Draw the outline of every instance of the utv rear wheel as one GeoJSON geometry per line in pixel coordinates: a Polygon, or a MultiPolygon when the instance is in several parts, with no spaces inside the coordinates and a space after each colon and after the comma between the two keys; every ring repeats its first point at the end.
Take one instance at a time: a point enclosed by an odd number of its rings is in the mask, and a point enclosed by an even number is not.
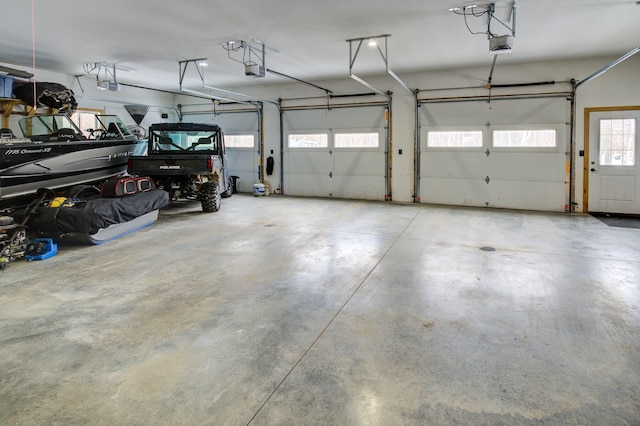
{"type": "Polygon", "coordinates": [[[217,182],[205,182],[201,187],[200,192],[200,196],[202,208],[203,212],[215,212],[219,210],[221,202],[221,197],[220,190],[219,186],[217,182]]]}

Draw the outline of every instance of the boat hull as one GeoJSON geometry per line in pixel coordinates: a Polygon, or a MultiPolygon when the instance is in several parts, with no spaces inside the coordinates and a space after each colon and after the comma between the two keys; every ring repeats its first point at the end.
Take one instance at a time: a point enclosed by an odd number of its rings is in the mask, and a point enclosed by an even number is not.
{"type": "Polygon", "coordinates": [[[0,199],[4,200],[34,193],[39,188],[57,189],[84,183],[99,181],[126,172],[128,158],[133,154],[136,142],[132,140],[84,140],[78,141],[43,143],[0,143],[0,199]]]}

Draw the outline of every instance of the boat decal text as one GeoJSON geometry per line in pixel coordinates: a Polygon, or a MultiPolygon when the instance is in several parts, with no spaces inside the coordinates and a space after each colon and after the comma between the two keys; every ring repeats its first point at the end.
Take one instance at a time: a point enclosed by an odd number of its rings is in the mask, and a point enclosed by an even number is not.
{"type": "Polygon", "coordinates": [[[25,148],[21,149],[9,149],[5,151],[5,155],[25,154],[29,154],[46,153],[51,152],[52,148],[50,147],[42,147],[44,148],[34,149],[29,149],[25,148]]]}

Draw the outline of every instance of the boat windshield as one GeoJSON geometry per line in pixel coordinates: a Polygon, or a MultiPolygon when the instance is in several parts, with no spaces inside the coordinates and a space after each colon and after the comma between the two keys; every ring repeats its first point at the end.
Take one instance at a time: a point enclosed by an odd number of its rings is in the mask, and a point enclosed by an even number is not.
{"type": "Polygon", "coordinates": [[[19,121],[19,126],[24,137],[29,138],[34,141],[49,141],[57,138],[59,134],[66,134],[82,140],[81,132],[75,124],[71,121],[69,117],[63,114],[50,115],[38,115],[24,118],[19,121]]]}
{"type": "Polygon", "coordinates": [[[96,118],[100,124],[102,132],[100,139],[136,139],[136,137],[118,116],[112,115],[95,115],[96,118]]]}

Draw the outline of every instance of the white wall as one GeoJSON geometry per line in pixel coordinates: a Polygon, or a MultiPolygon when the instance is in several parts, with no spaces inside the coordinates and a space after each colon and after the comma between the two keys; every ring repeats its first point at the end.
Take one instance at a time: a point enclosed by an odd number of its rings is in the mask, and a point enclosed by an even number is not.
{"type": "MultiPolygon", "coordinates": [[[[610,70],[605,74],[586,84],[578,90],[575,129],[575,211],[582,211],[583,201],[583,161],[576,153],[584,149],[583,108],[640,105],[640,53],[610,70]]],[[[83,91],[74,77],[39,72],[38,81],[55,81],[66,85],[75,91],[80,107],[105,108],[107,112],[117,114],[129,125],[134,122],[122,106],[127,103],[153,105],[142,125],[147,126],[153,122],[176,120],[177,116],[171,108],[179,104],[189,104],[204,103],[203,99],[157,91],[152,91],[124,86],[120,92],[97,91],[93,78],[81,78],[83,91]],[[169,118],[164,120],[159,117],[161,113],[169,113],[169,118]]],[[[363,76],[367,81],[381,91],[393,91],[392,116],[392,193],[394,202],[412,202],[414,174],[415,106],[413,96],[389,75],[376,76],[363,76]]],[[[510,65],[510,57],[499,57],[492,80],[493,84],[527,83],[545,81],[557,81],[556,85],[509,89],[511,93],[520,93],[570,91],[571,85],[567,82],[572,79],[581,80],[613,61],[615,57],[556,62],[510,65]]],[[[412,88],[420,89],[419,97],[479,96],[489,93],[484,87],[490,72],[492,58],[488,56],[486,66],[466,69],[446,70],[408,74],[395,71],[412,88]],[[433,90],[445,88],[478,87],[482,88],[459,90],[433,90]]],[[[271,100],[310,97],[308,103],[322,103],[323,92],[298,83],[286,83],[268,86],[256,86],[257,80],[250,80],[252,85],[231,90],[271,100]]],[[[265,152],[274,151],[274,157],[279,160],[280,149],[279,116],[277,107],[266,103],[264,108],[265,152]]],[[[342,79],[314,82],[333,91],[335,95],[344,94],[369,93],[369,89],[346,77],[342,79]]],[[[276,166],[271,181],[273,187],[279,186],[280,162],[276,160],[276,166]]],[[[506,89],[493,89],[493,95],[504,93],[506,89]]]]}

